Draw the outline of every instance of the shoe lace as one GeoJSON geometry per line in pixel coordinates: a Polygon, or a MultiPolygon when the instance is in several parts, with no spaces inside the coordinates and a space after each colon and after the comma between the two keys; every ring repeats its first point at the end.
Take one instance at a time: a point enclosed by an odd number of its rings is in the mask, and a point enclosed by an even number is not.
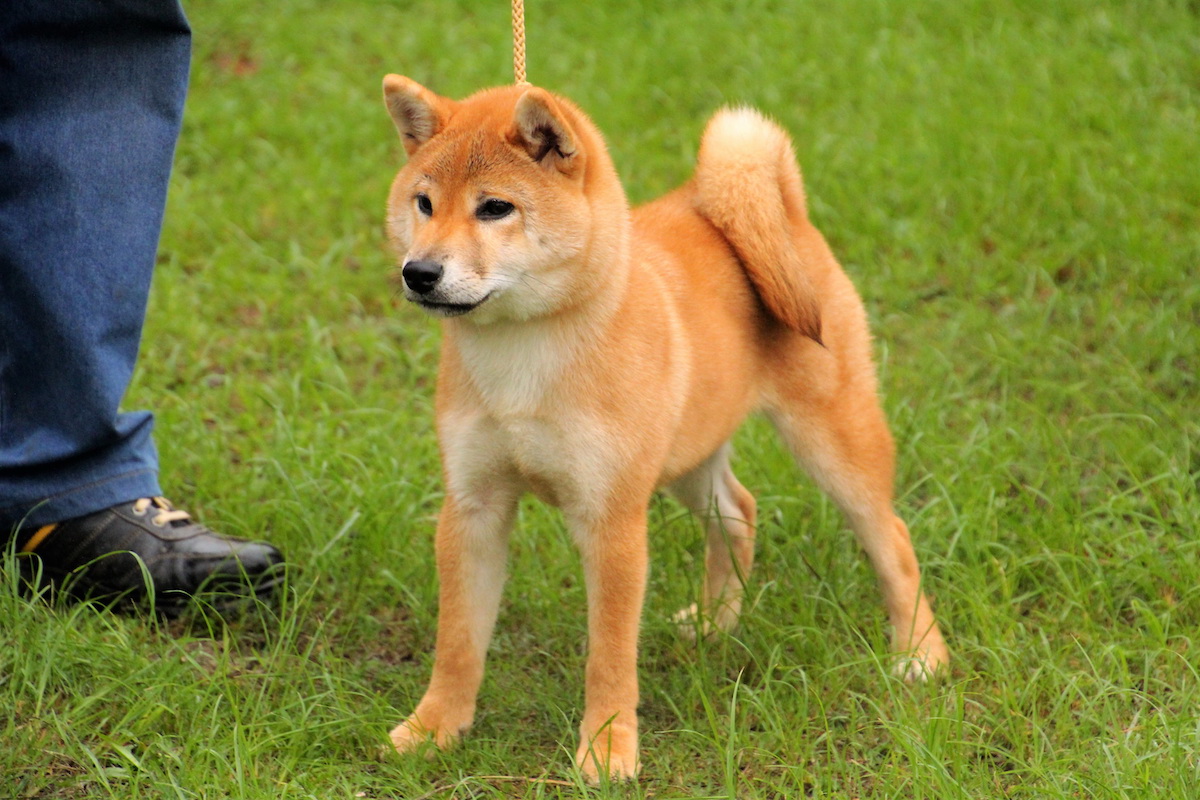
{"type": "Polygon", "coordinates": [[[150,520],[153,525],[161,527],[169,523],[186,521],[191,519],[191,515],[186,511],[174,508],[164,497],[139,498],[133,505],[133,512],[139,515],[145,514],[152,507],[159,511],[150,520]]]}

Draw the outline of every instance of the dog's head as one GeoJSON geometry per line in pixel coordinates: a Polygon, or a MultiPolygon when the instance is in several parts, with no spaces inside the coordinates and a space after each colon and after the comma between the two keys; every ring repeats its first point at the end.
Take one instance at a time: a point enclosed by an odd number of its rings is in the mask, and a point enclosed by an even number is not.
{"type": "Polygon", "coordinates": [[[584,114],[568,102],[536,86],[514,86],[486,90],[459,102],[442,97],[406,78],[389,74],[384,80],[384,99],[410,159],[394,179],[389,198],[387,229],[401,264],[399,272],[406,298],[441,318],[466,315],[473,321],[522,320],[552,314],[583,299],[602,279],[604,258],[618,259],[627,213],[626,201],[598,133],[584,114]]]}

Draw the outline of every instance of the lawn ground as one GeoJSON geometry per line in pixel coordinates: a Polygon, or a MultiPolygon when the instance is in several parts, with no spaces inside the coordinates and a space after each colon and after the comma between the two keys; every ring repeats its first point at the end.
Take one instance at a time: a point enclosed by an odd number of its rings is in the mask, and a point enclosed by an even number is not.
{"type": "Polygon", "coordinates": [[[377,757],[387,730],[413,707],[429,674],[436,615],[431,533],[441,490],[431,411],[438,327],[395,296],[381,225],[386,188],[403,155],[378,94],[381,75],[399,71],[451,97],[511,79],[507,3],[213,0],[189,4],[196,37],[193,78],[139,369],[126,406],[153,408],[168,494],[218,529],[277,542],[297,568],[280,609],[229,622],[164,623],[25,602],[7,571],[0,600],[0,798],[457,798],[606,796],[672,798],[1188,798],[1200,783],[1200,7],[1195,2],[782,0],[587,4],[528,0],[530,79],[575,98],[605,131],[632,199],[646,200],[686,179],[706,116],[725,102],[754,104],[792,131],[816,220],[862,293],[874,327],[884,400],[899,447],[898,495],[954,656],[943,680],[914,688],[888,677],[885,621],[870,569],[835,511],[794,466],[760,420],[738,435],[735,471],[760,501],[759,557],[741,630],[710,644],[685,643],[667,620],[698,593],[701,530],[669,500],[653,504],[651,581],[642,631],[643,776],[636,784],[585,791],[569,766],[582,699],[585,604],[579,565],[557,514],[524,504],[476,728],[458,749],[427,761],[377,757]]]}

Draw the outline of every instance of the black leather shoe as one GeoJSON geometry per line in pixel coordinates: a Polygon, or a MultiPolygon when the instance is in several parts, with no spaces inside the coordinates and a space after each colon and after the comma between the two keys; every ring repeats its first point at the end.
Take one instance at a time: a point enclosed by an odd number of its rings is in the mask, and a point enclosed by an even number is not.
{"type": "Polygon", "coordinates": [[[32,533],[22,532],[17,547],[26,579],[79,599],[93,599],[123,605],[144,605],[152,600],[155,610],[168,616],[178,616],[196,596],[223,612],[253,597],[267,598],[282,580],[284,564],[280,552],[270,545],[221,535],[192,520],[187,512],[175,509],[162,497],[140,499],[91,514],[42,527],[32,533]]]}

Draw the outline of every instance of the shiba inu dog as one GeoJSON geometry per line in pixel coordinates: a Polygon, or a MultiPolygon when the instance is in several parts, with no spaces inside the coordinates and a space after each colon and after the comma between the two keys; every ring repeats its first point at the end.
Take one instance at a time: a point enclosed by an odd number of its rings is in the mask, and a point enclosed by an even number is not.
{"type": "Polygon", "coordinates": [[[919,568],[905,523],[893,512],[894,448],[878,397],[862,301],[807,214],[804,190],[788,136],[752,109],[721,110],[703,133],[695,174],[684,186],[632,212],[601,136],[584,112],[564,98],[528,84],[485,90],[459,102],[444,98],[401,76],[384,78],[385,101],[409,157],[391,187],[386,221],[407,299],[443,320],[444,341],[437,383],[436,412],[446,494],[436,533],[439,615],[433,678],[414,712],[390,733],[396,750],[410,752],[429,740],[446,747],[471,725],[505,576],[507,540],[519,497],[528,491],[561,509],[583,559],[588,601],[586,697],[576,761],[588,779],[633,777],[638,771],[638,630],[647,576],[647,506],[655,490],[665,489],[707,520],[706,575],[701,599],[679,617],[704,635],[734,627],[754,555],[756,501],[731,473],[729,441],[749,412],[765,411],[803,467],[843,511],[878,575],[904,677],[919,680],[947,663],[948,651],[920,585],[919,568]]]}

